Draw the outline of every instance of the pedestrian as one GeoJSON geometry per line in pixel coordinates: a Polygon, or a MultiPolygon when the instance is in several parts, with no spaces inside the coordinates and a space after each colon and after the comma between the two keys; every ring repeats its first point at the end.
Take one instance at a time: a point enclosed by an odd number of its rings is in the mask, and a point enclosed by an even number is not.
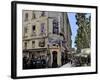
{"type": "Polygon", "coordinates": [[[70,61],[72,65],[72,57],[70,60],[70,61]]]}

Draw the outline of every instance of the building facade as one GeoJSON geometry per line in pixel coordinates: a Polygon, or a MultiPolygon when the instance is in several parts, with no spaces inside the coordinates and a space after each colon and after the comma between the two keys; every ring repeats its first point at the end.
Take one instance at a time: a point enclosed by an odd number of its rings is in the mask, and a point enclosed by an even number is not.
{"type": "Polygon", "coordinates": [[[26,57],[30,59],[33,57],[38,58],[44,58],[46,60],[48,67],[54,67],[61,66],[63,64],[64,60],[65,59],[67,58],[67,54],[70,54],[71,50],[70,52],[71,46],[71,31],[70,24],[68,18],[67,13],[61,12],[52,12],[40,11],[24,10],[23,9],[22,20],[22,36],[23,34],[22,39],[23,57],[26,57]]]}

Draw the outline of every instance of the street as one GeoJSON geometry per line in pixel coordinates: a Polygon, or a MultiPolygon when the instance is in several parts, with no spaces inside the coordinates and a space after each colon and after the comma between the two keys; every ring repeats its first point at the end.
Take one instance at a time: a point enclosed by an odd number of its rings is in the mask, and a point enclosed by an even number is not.
{"type": "Polygon", "coordinates": [[[72,67],[72,65],[69,61],[69,63],[65,64],[62,66],[61,67],[61,68],[72,67]]]}

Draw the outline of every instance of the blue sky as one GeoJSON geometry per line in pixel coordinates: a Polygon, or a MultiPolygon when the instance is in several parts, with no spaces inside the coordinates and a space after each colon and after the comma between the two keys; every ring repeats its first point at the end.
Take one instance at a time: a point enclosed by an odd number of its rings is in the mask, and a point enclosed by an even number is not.
{"type": "Polygon", "coordinates": [[[68,14],[69,21],[71,26],[72,36],[71,35],[72,43],[72,48],[75,48],[75,44],[74,41],[75,43],[75,38],[77,34],[78,25],[77,27],[76,22],[75,13],[70,13],[72,12],[66,14],[68,14]]]}

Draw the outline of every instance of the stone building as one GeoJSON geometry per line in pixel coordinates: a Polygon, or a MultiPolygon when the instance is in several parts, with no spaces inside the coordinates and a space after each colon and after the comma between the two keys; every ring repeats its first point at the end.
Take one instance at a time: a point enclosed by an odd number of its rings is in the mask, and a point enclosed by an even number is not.
{"type": "Polygon", "coordinates": [[[48,66],[51,67],[56,64],[57,66],[61,66],[63,64],[62,60],[66,58],[67,58],[67,54],[71,53],[70,52],[71,46],[71,30],[68,18],[67,13],[61,12],[54,12],[48,11],[50,12],[42,11],[37,11],[27,10],[23,10],[22,19],[22,36],[23,34],[22,38],[23,42],[22,45],[23,43],[22,49],[23,47],[23,57],[25,56],[29,58],[32,58],[33,56],[37,58],[46,58],[44,59],[48,62],[48,66]]]}

